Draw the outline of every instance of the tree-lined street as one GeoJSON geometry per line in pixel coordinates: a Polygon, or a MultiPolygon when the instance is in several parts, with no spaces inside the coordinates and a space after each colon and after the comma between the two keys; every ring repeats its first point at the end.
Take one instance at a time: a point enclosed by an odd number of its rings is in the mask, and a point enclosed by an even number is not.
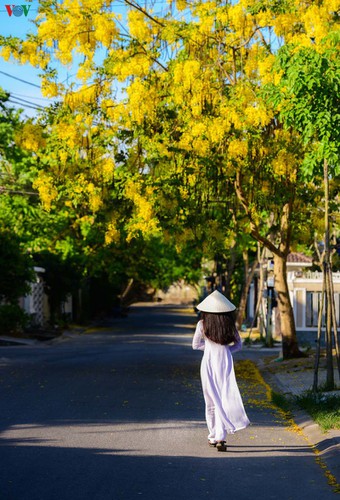
{"type": "MultiPolygon", "coordinates": [[[[132,307],[128,318],[117,318],[83,334],[71,334],[49,344],[0,348],[1,420],[1,500],[128,500],[143,498],[150,500],[196,499],[211,498],[221,500],[227,497],[242,500],[257,498],[288,500],[317,498],[326,500],[336,497],[308,442],[300,434],[287,430],[282,416],[264,401],[261,390],[249,392],[249,382],[240,373],[239,384],[252,426],[228,438],[228,453],[219,453],[207,446],[207,435],[199,376],[200,353],[192,351],[191,343],[196,317],[189,310],[164,307],[132,307]]],[[[236,362],[254,356],[248,349],[235,356],[236,362]]]]}
{"type": "Polygon", "coordinates": [[[6,6],[3,19],[20,22],[21,32],[0,31],[0,59],[5,64],[26,68],[20,78],[7,69],[0,74],[24,85],[21,93],[0,87],[0,335],[24,339],[28,345],[13,346],[11,337],[0,344],[1,461],[0,500],[125,500],[259,498],[286,500],[333,499],[335,479],[296,425],[288,429],[287,414],[273,406],[270,390],[253,362],[264,353],[250,347],[235,355],[236,373],[252,426],[229,438],[227,454],[208,448],[199,370],[201,354],[190,348],[196,317],[190,308],[159,306],[158,300],[193,303],[217,288],[237,306],[237,326],[251,345],[253,328],[268,348],[280,339],[280,360],[294,361],[316,345],[313,397],[322,402],[323,392],[337,390],[334,361],[340,371],[338,335],[339,293],[340,246],[339,219],[339,84],[339,0],[144,0],[45,0],[36,6],[6,6]],[[326,384],[317,375],[322,359],[325,344],[327,368],[326,384]],[[33,86],[42,93],[38,105],[26,92],[33,86]],[[133,306],[124,318],[129,305],[153,300],[153,306],[133,306]],[[48,342],[71,325],[74,330],[48,342]],[[28,67],[36,77],[36,82],[25,76],[28,67]],[[29,117],[17,105],[30,110],[29,117]],[[306,333],[308,346],[302,345],[306,333]]]}

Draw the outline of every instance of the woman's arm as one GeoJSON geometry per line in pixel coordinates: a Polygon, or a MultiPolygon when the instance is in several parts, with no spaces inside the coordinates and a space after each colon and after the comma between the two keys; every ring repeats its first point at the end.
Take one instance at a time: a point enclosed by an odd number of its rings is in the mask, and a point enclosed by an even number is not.
{"type": "Polygon", "coordinates": [[[234,344],[229,346],[231,354],[241,350],[242,348],[242,341],[238,332],[239,331],[236,331],[235,336],[235,340],[234,344]]]}
{"type": "Polygon", "coordinates": [[[195,350],[204,350],[205,346],[205,344],[203,332],[203,322],[201,319],[197,324],[194,336],[193,338],[192,347],[195,350]]]}

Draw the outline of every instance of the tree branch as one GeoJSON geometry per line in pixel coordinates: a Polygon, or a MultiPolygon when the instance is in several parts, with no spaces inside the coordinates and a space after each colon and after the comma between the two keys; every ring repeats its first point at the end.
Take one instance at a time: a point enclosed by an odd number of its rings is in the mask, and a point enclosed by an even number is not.
{"type": "Polygon", "coordinates": [[[5,193],[7,192],[12,194],[16,194],[34,196],[39,196],[39,194],[35,192],[25,191],[14,190],[1,186],[0,187],[0,195],[1,193],[5,193]]]}
{"type": "Polygon", "coordinates": [[[235,185],[234,183],[237,196],[250,222],[251,232],[252,236],[259,242],[261,243],[273,253],[279,256],[283,257],[283,253],[266,237],[262,236],[260,232],[260,229],[253,216],[250,209],[249,204],[246,198],[242,189],[242,182],[241,173],[238,171],[236,174],[235,185]]]}
{"type": "Polygon", "coordinates": [[[163,23],[162,23],[158,20],[152,16],[144,9],[137,4],[128,0],[125,0],[123,1],[127,4],[131,7],[141,12],[152,21],[162,27],[165,27],[163,23]]]}

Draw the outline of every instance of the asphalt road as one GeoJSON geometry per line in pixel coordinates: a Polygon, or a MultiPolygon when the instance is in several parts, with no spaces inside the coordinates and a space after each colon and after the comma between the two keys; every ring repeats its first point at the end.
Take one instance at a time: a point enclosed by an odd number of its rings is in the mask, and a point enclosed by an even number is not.
{"type": "MultiPolygon", "coordinates": [[[[332,499],[336,496],[303,436],[287,430],[280,416],[270,408],[264,409],[248,403],[249,396],[244,396],[246,409],[252,426],[228,438],[228,451],[222,454],[207,446],[207,433],[204,417],[204,407],[199,378],[199,366],[202,353],[190,349],[196,317],[171,308],[132,308],[129,317],[113,320],[96,331],[71,336],[53,343],[26,347],[0,347],[0,401],[1,405],[0,466],[0,500],[180,500],[184,499],[243,500],[258,498],[288,500],[332,499]]],[[[242,351],[234,360],[247,357],[247,351],[242,351]]],[[[240,380],[241,391],[245,384],[240,380]]]]}

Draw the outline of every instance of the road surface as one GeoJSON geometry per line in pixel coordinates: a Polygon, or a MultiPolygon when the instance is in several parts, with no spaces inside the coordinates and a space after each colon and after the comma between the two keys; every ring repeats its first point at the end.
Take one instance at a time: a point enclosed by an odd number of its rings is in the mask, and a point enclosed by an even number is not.
{"type": "MultiPolygon", "coordinates": [[[[247,394],[247,381],[239,380],[247,413],[252,423],[250,427],[228,438],[228,451],[222,454],[207,446],[207,431],[204,418],[204,407],[199,378],[199,366],[202,353],[190,349],[196,318],[192,311],[166,307],[133,307],[128,317],[115,319],[82,335],[76,334],[49,344],[43,343],[33,346],[0,346],[1,435],[0,500],[182,500],[221,499],[244,500],[258,498],[288,500],[333,499],[337,496],[328,483],[323,470],[316,462],[314,453],[302,435],[287,430],[281,416],[271,408],[265,408],[252,404],[252,395],[247,394]]],[[[235,355],[235,360],[247,358],[247,350],[235,355]]]]}

